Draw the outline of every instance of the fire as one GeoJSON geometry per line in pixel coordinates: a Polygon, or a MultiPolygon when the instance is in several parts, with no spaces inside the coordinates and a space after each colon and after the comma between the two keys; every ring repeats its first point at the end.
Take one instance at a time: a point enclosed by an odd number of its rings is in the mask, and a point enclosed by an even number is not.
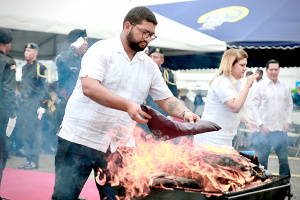
{"type": "MultiPolygon", "coordinates": [[[[108,182],[115,186],[119,184],[126,189],[127,199],[134,196],[146,196],[150,190],[150,186],[153,186],[153,181],[151,178],[155,173],[162,172],[178,177],[183,177],[197,181],[201,187],[201,191],[218,192],[238,191],[245,186],[261,182],[257,177],[257,172],[252,168],[256,166],[250,160],[242,156],[232,148],[228,149],[222,149],[207,145],[203,145],[196,149],[192,140],[184,138],[176,145],[170,141],[160,141],[154,138],[150,135],[145,135],[143,130],[137,127],[133,133],[136,140],[136,148],[124,147],[119,147],[116,153],[112,155],[109,159],[108,169],[109,173],[103,173],[102,169],[99,170],[98,175],[96,179],[98,183],[102,185],[108,182]],[[109,174],[110,178],[104,177],[109,174]]],[[[183,186],[177,185],[177,189],[183,186]]],[[[160,187],[164,187],[161,183],[160,187]]]]}

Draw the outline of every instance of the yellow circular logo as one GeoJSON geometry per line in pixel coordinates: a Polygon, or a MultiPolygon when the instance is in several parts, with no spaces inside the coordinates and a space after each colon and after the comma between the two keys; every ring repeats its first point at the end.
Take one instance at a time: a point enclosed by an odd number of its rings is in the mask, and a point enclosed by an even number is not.
{"type": "Polygon", "coordinates": [[[214,10],[207,13],[203,15],[198,19],[198,23],[203,23],[203,26],[199,29],[215,29],[215,27],[219,26],[225,22],[235,22],[240,20],[246,17],[249,13],[249,9],[245,7],[239,6],[229,6],[231,7],[227,7],[214,10]]]}

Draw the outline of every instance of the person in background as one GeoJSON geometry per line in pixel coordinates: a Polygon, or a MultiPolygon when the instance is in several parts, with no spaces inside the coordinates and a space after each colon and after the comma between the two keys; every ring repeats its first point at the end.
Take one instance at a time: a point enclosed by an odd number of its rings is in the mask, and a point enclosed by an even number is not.
{"type": "Polygon", "coordinates": [[[201,95],[202,94],[198,94],[195,96],[194,103],[194,113],[195,113],[201,117],[203,113],[204,109],[205,102],[204,101],[201,95]]]}
{"type": "Polygon", "coordinates": [[[259,69],[256,70],[258,71],[254,72],[258,74],[258,77],[256,79],[257,83],[263,80],[262,77],[263,79],[263,70],[259,69]]]}
{"type": "Polygon", "coordinates": [[[231,148],[233,139],[237,133],[237,129],[240,122],[249,123],[249,125],[253,130],[258,129],[258,126],[252,122],[247,120],[243,117],[241,111],[246,100],[249,91],[255,79],[259,75],[255,74],[249,76],[245,85],[243,88],[240,79],[243,78],[246,70],[248,54],[243,50],[239,49],[229,49],[223,54],[218,72],[211,81],[206,100],[202,120],[208,120],[214,122],[220,126],[221,130],[218,131],[200,134],[194,136],[195,144],[196,147],[202,143],[209,144],[213,144],[222,147],[231,148]]]}
{"type": "Polygon", "coordinates": [[[174,73],[169,69],[164,67],[163,68],[164,60],[164,54],[161,48],[153,48],[149,53],[150,58],[152,58],[152,59],[158,66],[167,85],[175,97],[178,97],[178,90],[176,81],[174,73]]]}
{"type": "Polygon", "coordinates": [[[47,108],[43,116],[42,121],[42,140],[41,144],[43,152],[53,154],[55,153],[57,142],[57,138],[56,131],[57,133],[56,127],[57,129],[56,121],[57,123],[56,112],[56,107],[59,101],[54,86],[56,82],[49,84],[49,94],[50,98],[47,102],[47,108]]]}
{"type": "Polygon", "coordinates": [[[149,52],[149,47],[148,46],[144,49],[143,53],[144,52],[147,56],[149,52]]]}
{"type": "MultiPolygon", "coordinates": [[[[237,128],[239,129],[237,134],[235,138],[233,143],[235,144],[234,147],[242,146],[247,147],[251,145],[251,140],[253,133],[253,132],[240,131],[242,130],[246,130],[248,129],[246,125],[244,123],[240,123],[239,127],[237,128]]],[[[252,93],[257,83],[258,82],[254,82],[252,86],[249,90],[247,97],[242,110],[242,115],[247,118],[251,120],[253,120],[253,118],[251,114],[251,101],[252,93]]],[[[247,81],[247,78],[253,74],[253,72],[252,71],[248,71],[245,73],[245,77],[241,79],[242,84],[242,88],[246,85],[247,81]]]]}
{"type": "Polygon", "coordinates": [[[247,71],[245,75],[245,77],[247,77],[253,74],[253,72],[251,71],[247,71]]]}
{"type": "MultiPolygon", "coordinates": [[[[64,115],[66,105],[68,100],[71,95],[76,84],[79,72],[81,68],[81,64],[82,58],[87,49],[88,42],[88,38],[85,30],[79,29],[73,29],[68,35],[67,39],[70,45],[70,46],[59,54],[56,58],[56,62],[58,75],[58,79],[59,89],[58,96],[60,100],[59,104],[57,106],[57,125],[60,126],[64,115]]],[[[58,131],[58,126],[57,129],[58,131]]]]}
{"type": "MultiPolygon", "coordinates": [[[[9,154],[12,154],[18,157],[25,157],[25,152],[24,152],[22,135],[21,131],[18,130],[20,129],[18,126],[19,123],[16,123],[16,126],[15,126],[11,135],[11,136],[8,141],[9,149],[9,154]]],[[[16,95],[17,108],[16,115],[19,116],[19,110],[21,103],[21,93],[20,82],[17,81],[16,84],[15,97],[16,95]]]]}
{"type": "MultiPolygon", "coordinates": [[[[243,115],[249,119],[253,119],[251,112],[251,101],[253,90],[254,90],[257,83],[255,81],[252,86],[249,90],[246,100],[244,104],[243,115]]],[[[242,87],[244,87],[245,86],[247,82],[247,78],[253,74],[253,72],[251,71],[247,71],[245,75],[245,78],[240,79],[242,80],[242,87]]],[[[258,76],[260,76],[259,74],[258,76]]]]}
{"type": "Polygon", "coordinates": [[[19,117],[19,131],[22,131],[22,136],[26,160],[22,165],[18,166],[19,169],[35,169],[39,168],[38,162],[39,162],[40,145],[41,125],[40,121],[46,109],[48,98],[49,100],[48,89],[48,73],[47,68],[43,63],[37,62],[38,50],[38,45],[34,43],[28,43],[24,48],[24,56],[27,63],[26,65],[22,67],[21,95],[22,101],[20,106],[19,117]]]}
{"type": "Polygon", "coordinates": [[[300,83],[297,88],[297,92],[294,93],[293,97],[293,101],[296,106],[296,109],[300,109],[300,83]]]}
{"type": "MultiPolygon", "coordinates": [[[[94,44],[83,57],[81,69],[76,86],[67,104],[64,118],[58,134],[58,145],[55,160],[55,185],[52,200],[69,200],[77,199],[93,168],[96,176],[99,168],[106,169],[108,157],[120,146],[135,147],[133,132],[136,123],[147,123],[151,116],[142,110],[141,105],[149,93],[159,105],[163,109],[170,115],[180,118],[192,123],[200,120],[199,116],[187,110],[171,92],[165,83],[157,66],[143,51],[150,42],[156,38],[155,33],[157,22],[155,15],[146,7],[140,6],[131,9],[124,18],[122,31],[120,35],[111,39],[101,40],[94,44]]],[[[96,183],[100,195],[100,199],[115,200],[117,192],[116,188],[107,183],[100,185],[96,183]]]]}
{"type": "MultiPolygon", "coordinates": [[[[178,91],[177,86],[173,72],[169,69],[162,67],[162,66],[164,62],[164,56],[163,51],[159,48],[153,48],[149,53],[149,57],[156,63],[167,85],[175,97],[178,97],[178,91]]],[[[147,106],[149,106],[163,114],[163,115],[168,116],[168,115],[164,110],[160,108],[152,98],[149,94],[146,99],[144,104],[147,106]]],[[[148,131],[146,126],[146,130],[144,131],[148,131]]]]}
{"type": "MultiPolygon", "coordinates": [[[[0,28],[0,89],[0,188],[4,169],[6,165],[8,154],[6,145],[7,139],[11,134],[15,126],[16,120],[17,119],[16,112],[17,107],[15,94],[16,80],[16,64],[13,58],[7,55],[10,51],[12,39],[12,31],[4,28],[0,28]]],[[[5,198],[0,197],[0,200],[5,200],[5,198]]]]}
{"type": "Polygon", "coordinates": [[[288,153],[287,142],[288,138],[287,134],[291,123],[291,118],[293,106],[291,92],[287,84],[279,80],[278,77],[280,70],[279,63],[275,60],[269,60],[266,65],[266,70],[267,78],[258,84],[253,92],[251,103],[251,108],[254,121],[260,126],[260,131],[253,134],[253,143],[258,157],[259,163],[268,169],[268,159],[272,146],[274,149],[279,161],[279,175],[290,175],[290,170],[288,160],[288,153]]]}
{"type": "Polygon", "coordinates": [[[185,88],[181,89],[179,91],[179,98],[189,110],[194,111],[194,104],[186,95],[188,94],[189,90],[185,88]]]}

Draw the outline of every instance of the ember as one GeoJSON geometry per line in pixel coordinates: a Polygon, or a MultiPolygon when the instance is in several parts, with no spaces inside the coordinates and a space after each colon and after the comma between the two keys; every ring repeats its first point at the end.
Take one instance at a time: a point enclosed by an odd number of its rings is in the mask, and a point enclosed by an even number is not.
{"type": "Polygon", "coordinates": [[[133,148],[127,147],[118,148],[116,153],[109,158],[108,171],[104,172],[101,168],[98,173],[97,182],[102,185],[106,182],[108,182],[114,185],[119,184],[126,189],[126,199],[133,197],[142,197],[147,195],[152,187],[170,188],[193,189],[206,193],[217,195],[224,192],[237,191],[259,184],[263,181],[268,182],[271,180],[266,178],[258,166],[249,159],[241,155],[233,149],[221,149],[206,145],[201,146],[201,148],[195,148],[191,140],[184,138],[176,145],[169,141],[158,141],[150,135],[145,135],[142,129],[137,128],[134,133],[137,147],[133,148]]]}

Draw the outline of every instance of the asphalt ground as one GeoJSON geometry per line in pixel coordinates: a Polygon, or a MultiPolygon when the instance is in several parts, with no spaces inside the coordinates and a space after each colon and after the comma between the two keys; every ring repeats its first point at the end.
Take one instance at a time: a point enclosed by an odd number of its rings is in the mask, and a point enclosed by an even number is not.
{"type": "MultiPolygon", "coordinates": [[[[291,185],[291,191],[293,195],[293,197],[291,197],[292,200],[297,199],[299,200],[300,198],[300,158],[298,157],[289,157],[289,162],[291,173],[291,177],[290,181],[291,185]]],[[[268,169],[271,173],[275,175],[279,175],[279,168],[278,159],[276,155],[273,155],[269,157],[268,169]]],[[[287,197],[286,199],[288,199],[287,197]]]]}
{"type": "MultiPolygon", "coordinates": [[[[289,162],[291,173],[291,181],[290,179],[291,186],[291,190],[293,194],[292,200],[300,199],[300,161],[299,154],[297,158],[293,152],[293,155],[289,157],[289,162]]],[[[39,169],[35,169],[34,171],[44,172],[49,173],[55,173],[54,160],[54,155],[52,154],[41,154],[40,156],[39,169]]],[[[278,175],[279,171],[279,166],[277,156],[273,153],[272,153],[269,158],[269,169],[268,169],[272,174],[277,175],[278,175]]],[[[26,159],[23,157],[17,157],[13,155],[11,155],[7,162],[6,168],[10,168],[17,169],[18,165],[20,165],[24,163],[26,159]]],[[[93,179],[93,173],[92,172],[89,179],[93,179]]],[[[286,200],[288,199],[287,197],[286,200]]]]}

